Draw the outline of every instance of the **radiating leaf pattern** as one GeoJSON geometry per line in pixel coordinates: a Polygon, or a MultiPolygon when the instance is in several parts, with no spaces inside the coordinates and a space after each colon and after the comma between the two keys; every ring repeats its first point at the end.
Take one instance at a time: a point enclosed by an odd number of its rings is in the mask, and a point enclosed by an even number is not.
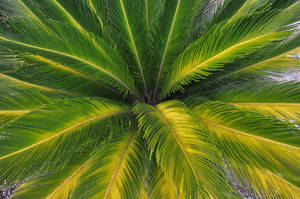
{"type": "Polygon", "coordinates": [[[300,0],[72,0],[1,0],[0,7],[0,187],[9,188],[20,185],[10,196],[15,199],[163,199],[239,199],[247,197],[267,199],[295,199],[300,197],[300,83],[296,81],[279,81],[281,77],[299,70],[300,37],[299,30],[300,0]]]}

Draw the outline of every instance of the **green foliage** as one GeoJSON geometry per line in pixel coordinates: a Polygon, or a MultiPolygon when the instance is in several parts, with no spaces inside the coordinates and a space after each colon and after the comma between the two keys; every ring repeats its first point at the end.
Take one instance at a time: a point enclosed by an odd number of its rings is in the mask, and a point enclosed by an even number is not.
{"type": "Polygon", "coordinates": [[[0,7],[0,187],[4,181],[7,187],[17,183],[23,184],[14,192],[12,199],[65,199],[69,198],[138,199],[206,199],[243,198],[243,190],[258,198],[294,199],[300,197],[300,147],[300,83],[295,81],[279,82],[278,77],[299,69],[299,27],[300,0],[139,0],[135,1],[125,0],[2,0],[0,7]]]}

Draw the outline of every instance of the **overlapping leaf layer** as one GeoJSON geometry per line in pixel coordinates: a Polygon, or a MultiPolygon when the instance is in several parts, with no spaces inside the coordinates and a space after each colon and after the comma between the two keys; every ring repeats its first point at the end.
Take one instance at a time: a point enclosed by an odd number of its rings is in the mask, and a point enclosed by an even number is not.
{"type": "Polygon", "coordinates": [[[106,199],[204,199],[244,198],[245,193],[254,198],[300,199],[300,83],[296,81],[280,81],[282,77],[299,71],[300,38],[299,34],[300,0],[88,0],[2,0],[0,4],[0,187],[21,184],[11,197],[17,199],[75,199],[79,198],[106,199]]]}

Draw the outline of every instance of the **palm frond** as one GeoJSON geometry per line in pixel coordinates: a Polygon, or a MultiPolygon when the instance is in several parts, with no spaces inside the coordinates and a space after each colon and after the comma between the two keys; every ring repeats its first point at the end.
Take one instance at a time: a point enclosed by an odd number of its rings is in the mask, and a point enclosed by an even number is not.
{"type": "Polygon", "coordinates": [[[76,151],[80,151],[81,147],[97,145],[97,141],[109,136],[115,134],[117,130],[129,124],[130,119],[127,115],[127,106],[122,105],[102,99],[86,99],[69,99],[45,106],[40,109],[25,114],[14,121],[2,127],[0,131],[3,137],[0,141],[1,145],[0,159],[1,165],[0,169],[1,173],[0,178],[1,181],[5,180],[10,183],[17,180],[22,180],[29,176],[33,176],[38,175],[42,172],[49,172],[63,167],[72,157],[76,151]]]}
{"type": "MultiPolygon", "coordinates": [[[[278,24],[276,25],[280,25],[282,28],[283,29],[291,28],[295,28],[297,29],[298,24],[299,26],[299,17],[300,3],[298,0],[291,0],[293,1],[286,2],[288,6],[279,14],[277,18],[278,20],[278,24]]],[[[273,25],[275,25],[275,21],[273,21],[273,25]]]]}
{"type": "Polygon", "coordinates": [[[288,75],[299,69],[300,37],[299,26],[300,0],[294,0],[62,0],[1,0],[0,7],[0,188],[22,185],[12,194],[15,199],[31,198],[64,199],[68,198],[141,199],[213,199],[241,199],[244,195],[242,190],[258,198],[282,198],[291,199],[300,198],[300,82],[286,80],[288,75]]]}
{"type": "Polygon", "coordinates": [[[234,72],[234,74],[240,73],[244,73],[263,72],[268,73],[269,71],[278,72],[283,72],[289,69],[298,68],[299,68],[300,60],[297,56],[300,52],[300,47],[297,47],[297,48],[284,53],[279,55],[262,61],[246,67],[241,69],[234,72]]]}
{"type": "Polygon", "coordinates": [[[216,198],[223,198],[225,193],[223,189],[227,186],[222,176],[222,172],[218,167],[218,159],[216,150],[209,140],[210,135],[199,130],[198,126],[194,121],[189,111],[182,102],[173,100],[156,105],[155,107],[143,104],[137,104],[134,110],[138,116],[139,125],[145,132],[144,136],[148,144],[149,151],[155,156],[158,164],[161,168],[168,180],[172,180],[179,191],[177,192],[185,198],[195,198],[212,196],[216,198]],[[210,176],[218,176],[213,178],[210,176]]]}
{"type": "MultiPolygon", "coordinates": [[[[300,103],[254,103],[248,102],[250,103],[233,103],[239,107],[244,109],[255,110],[265,114],[269,114],[274,116],[283,121],[288,121],[286,122],[293,123],[300,122],[300,103]]],[[[300,127],[296,124],[293,125],[296,127],[300,127]]]]}
{"type": "Polygon", "coordinates": [[[214,100],[220,100],[232,103],[238,107],[258,111],[264,114],[268,115],[272,115],[285,122],[292,123],[296,128],[299,124],[300,112],[299,105],[300,107],[300,91],[299,93],[300,86],[300,82],[287,82],[281,83],[273,81],[266,81],[260,80],[252,81],[241,84],[230,84],[227,86],[222,87],[213,91],[210,98],[214,100]]]}
{"type": "Polygon", "coordinates": [[[98,11],[98,7],[97,3],[101,5],[104,1],[96,1],[90,0],[86,1],[76,0],[71,2],[63,0],[56,0],[55,3],[58,8],[59,9],[63,12],[66,17],[70,22],[79,27],[82,31],[87,32],[92,32],[96,35],[102,35],[104,30],[104,20],[105,20],[104,16],[101,15],[105,13],[99,12],[98,11]]]}
{"type": "Polygon", "coordinates": [[[299,18],[298,14],[300,10],[300,2],[294,1],[282,1],[271,1],[267,9],[270,9],[274,7],[283,8],[285,9],[281,11],[270,20],[267,26],[273,27],[278,26],[280,30],[294,30],[294,33],[290,37],[285,40],[281,42],[274,42],[261,49],[256,52],[251,54],[243,59],[235,61],[233,64],[224,67],[224,71],[218,73],[206,80],[205,84],[212,82],[233,81],[237,78],[240,78],[241,74],[248,72],[259,77],[263,75],[268,75],[268,73],[282,73],[290,69],[299,67],[297,62],[297,54],[299,50],[300,42],[299,31],[296,29],[299,25],[299,18]],[[261,70],[254,70],[255,68],[261,70]],[[284,55],[286,58],[285,60],[284,55]]]}
{"type": "Polygon", "coordinates": [[[24,54],[28,53],[40,56],[62,65],[67,66],[75,70],[99,81],[105,84],[120,90],[122,92],[130,92],[133,94],[138,95],[131,75],[122,58],[118,54],[115,49],[103,40],[89,33],[81,31],[78,27],[55,21],[48,21],[47,26],[51,27],[51,32],[42,29],[33,21],[26,18],[15,17],[6,19],[6,23],[2,23],[0,29],[0,33],[1,46],[14,50],[16,51],[10,54],[24,55],[24,54]],[[9,28],[6,28],[7,24],[9,24],[9,28]]]}
{"type": "Polygon", "coordinates": [[[14,198],[23,198],[27,197],[38,198],[45,198],[49,199],[58,198],[67,198],[90,197],[113,198],[135,198],[139,189],[139,185],[141,174],[142,163],[137,161],[142,160],[142,149],[139,142],[140,141],[135,133],[120,132],[120,136],[111,140],[104,141],[102,145],[97,148],[92,154],[82,154],[75,158],[62,170],[56,173],[41,177],[24,184],[15,195],[14,198]]]}
{"type": "Polygon", "coordinates": [[[180,193],[179,190],[172,180],[168,179],[156,161],[154,157],[149,161],[148,172],[146,172],[146,180],[145,184],[147,185],[147,189],[146,189],[149,194],[149,198],[157,199],[162,198],[168,199],[179,198],[184,198],[183,196],[179,196],[180,193]]]}
{"type": "MultiPolygon", "coordinates": [[[[248,85],[251,80],[255,84],[261,84],[262,87],[266,84],[271,84],[271,82],[267,82],[268,79],[273,78],[280,78],[288,75],[286,74],[291,74],[294,70],[297,71],[299,67],[299,63],[298,54],[300,43],[300,35],[296,33],[296,35],[283,42],[276,42],[272,43],[241,59],[237,60],[232,63],[228,64],[223,67],[222,71],[217,71],[205,79],[203,79],[187,88],[185,93],[196,93],[203,94],[203,96],[213,94],[212,90],[221,89],[227,86],[231,85],[248,85]],[[263,81],[267,81],[264,84],[263,81]]],[[[277,82],[272,82],[275,83],[277,86],[277,82]]],[[[258,88],[258,86],[252,85],[258,88]]],[[[184,93],[182,96],[186,96],[184,93]]]]}
{"type": "Polygon", "coordinates": [[[249,191],[252,195],[256,197],[269,199],[274,198],[288,198],[286,199],[298,198],[300,195],[300,189],[296,186],[283,179],[280,175],[273,173],[266,169],[260,169],[256,167],[246,166],[248,165],[242,165],[233,161],[230,161],[229,169],[231,174],[234,179],[237,186],[243,187],[249,191]]]}
{"type": "Polygon", "coordinates": [[[87,194],[89,197],[96,198],[135,198],[139,193],[142,179],[143,163],[143,153],[142,141],[136,131],[135,129],[132,133],[122,133],[117,139],[110,143],[105,144],[93,154],[86,170],[82,173],[81,180],[74,191],[74,195],[79,196],[87,194]]]}
{"type": "Polygon", "coordinates": [[[9,112],[10,111],[25,111],[25,112],[40,108],[45,105],[50,104],[69,97],[70,96],[62,94],[54,90],[42,87],[38,87],[35,85],[27,84],[21,81],[8,77],[4,75],[0,75],[0,110],[4,112],[5,111],[9,112]]]}
{"type": "MultiPolygon", "coordinates": [[[[117,46],[119,51],[124,57],[124,58],[131,67],[132,73],[133,73],[137,83],[143,88],[145,94],[148,94],[148,89],[149,85],[146,85],[149,81],[150,76],[149,75],[152,60],[151,49],[153,48],[151,39],[150,39],[147,25],[151,25],[147,22],[147,18],[145,10],[146,8],[150,9],[149,2],[143,1],[139,1],[139,3],[133,3],[127,0],[120,0],[118,1],[111,1],[107,3],[107,5],[110,15],[110,22],[109,20],[111,34],[119,33],[119,36],[112,38],[113,42],[118,44],[117,46]],[[138,15],[140,17],[135,17],[138,15]],[[145,4],[148,3],[148,6],[145,4]]],[[[149,15],[149,9],[148,12],[149,15]]]]}
{"type": "Polygon", "coordinates": [[[223,65],[231,63],[248,55],[255,53],[260,48],[265,46],[273,41],[284,39],[284,34],[290,35],[295,31],[289,32],[277,32],[281,30],[293,30],[297,25],[294,23],[298,21],[298,16],[296,13],[299,9],[299,2],[297,2],[282,11],[278,11],[270,9],[260,10],[256,12],[246,12],[247,14],[238,15],[239,17],[227,23],[223,22],[213,26],[200,36],[198,40],[190,45],[177,59],[173,65],[172,69],[169,73],[169,76],[164,84],[163,93],[163,97],[168,94],[173,93],[178,90],[183,90],[183,86],[189,84],[193,81],[203,79],[212,74],[212,71],[216,71],[223,69],[223,65]],[[214,45],[208,45],[208,41],[214,41],[214,45]],[[293,23],[295,25],[288,27],[284,27],[287,25],[293,23]],[[242,48],[243,50],[239,52],[242,48]]]}
{"type": "Polygon", "coordinates": [[[300,83],[291,81],[287,82],[277,82],[273,80],[257,80],[253,81],[248,81],[241,84],[238,83],[234,84],[226,85],[215,90],[211,93],[209,98],[213,100],[221,100],[227,102],[254,102],[277,103],[275,102],[282,103],[299,103],[300,91],[299,92],[300,83]]]}
{"type": "Polygon", "coordinates": [[[223,1],[223,5],[219,8],[214,16],[214,21],[213,19],[212,23],[218,23],[222,21],[226,21],[226,23],[229,23],[240,17],[244,16],[250,13],[259,12],[263,10],[274,9],[272,10],[279,9],[284,9],[290,6],[296,2],[298,1],[296,0],[290,0],[286,1],[278,0],[269,0],[265,1],[259,0],[258,1],[254,0],[238,0],[240,1],[232,0],[225,0],[227,1],[223,1]]]}
{"type": "MultiPolygon", "coordinates": [[[[192,60],[190,57],[188,58],[184,55],[178,63],[177,66],[182,67],[179,69],[173,69],[169,76],[172,78],[168,82],[162,93],[162,97],[174,92],[178,90],[183,90],[183,85],[189,84],[193,81],[200,79],[198,78],[203,78],[211,74],[210,70],[211,71],[220,70],[224,64],[232,62],[235,59],[243,57],[243,56],[252,52],[257,48],[261,47],[269,42],[280,39],[287,34],[285,33],[271,33],[261,37],[251,40],[243,42],[225,50],[206,60],[201,62],[192,62],[189,64],[183,64],[184,60],[192,60]]],[[[191,52],[195,53],[195,47],[191,52]]],[[[197,58],[202,57],[200,56],[196,56],[197,58]]]]}
{"type": "Polygon", "coordinates": [[[68,197],[69,192],[67,191],[65,196],[61,191],[62,190],[73,190],[74,186],[79,179],[80,172],[81,172],[87,167],[88,161],[90,157],[87,152],[91,152],[91,149],[90,149],[81,153],[76,154],[76,156],[72,159],[70,161],[64,168],[56,172],[48,173],[42,176],[37,177],[29,180],[23,184],[17,189],[12,198],[16,199],[29,198],[34,198],[38,199],[41,198],[45,198],[49,199],[54,197],[55,193],[61,193],[60,197],[63,198],[64,196],[68,197]]]}
{"type": "Polygon", "coordinates": [[[287,181],[296,186],[299,186],[299,176],[297,176],[299,168],[299,162],[296,161],[300,158],[299,139],[299,129],[295,128],[294,127],[274,118],[263,115],[256,112],[241,109],[229,104],[218,102],[207,101],[203,99],[193,99],[192,102],[193,111],[201,123],[205,124],[210,131],[214,133],[217,143],[225,158],[225,159],[237,161],[241,164],[253,166],[266,169],[280,176],[287,181]]]}
{"type": "Polygon", "coordinates": [[[258,31],[258,27],[268,22],[272,18],[274,14],[268,12],[261,14],[265,18],[263,19],[255,15],[246,16],[229,24],[222,24],[222,23],[211,28],[205,33],[195,42],[188,47],[179,57],[175,62],[174,66],[169,75],[168,82],[165,86],[163,92],[164,96],[170,92],[182,89],[182,85],[187,84],[194,80],[210,75],[210,71],[214,71],[220,69],[224,64],[233,62],[235,59],[240,58],[255,51],[255,49],[263,46],[272,41],[282,38],[286,33],[282,32],[272,33],[275,29],[272,25],[266,31],[258,31]],[[215,41],[215,45],[206,45],[208,41],[215,41]],[[238,28],[239,34],[234,34],[238,28]],[[247,23],[247,29],[245,26],[247,23]],[[221,40],[217,38],[223,38],[221,40]],[[243,30],[241,34],[241,29],[243,30]]]}
{"type": "Polygon", "coordinates": [[[59,92],[65,93],[73,95],[81,95],[109,97],[109,96],[119,98],[123,95],[119,91],[113,88],[108,86],[103,83],[84,74],[66,66],[40,56],[34,55],[21,55],[17,58],[9,58],[9,61],[15,61],[16,64],[6,67],[2,70],[0,70],[2,76],[7,76],[7,78],[14,78],[24,82],[24,84],[33,84],[37,87],[44,88],[51,87],[47,90],[56,90],[59,92]],[[24,62],[23,60],[22,56],[24,56],[24,62]]]}
{"type": "Polygon", "coordinates": [[[154,92],[156,96],[161,78],[164,78],[166,73],[170,67],[175,57],[182,51],[185,46],[185,41],[189,33],[190,22],[197,7],[201,7],[197,10],[200,14],[203,9],[202,7],[208,3],[208,1],[199,1],[195,0],[189,1],[175,0],[177,1],[166,1],[166,3],[162,17],[160,27],[161,29],[156,37],[160,37],[158,47],[159,54],[158,55],[158,74],[156,80],[154,92]]]}
{"type": "MultiPolygon", "coordinates": [[[[0,76],[0,85],[1,83],[0,90],[0,129],[4,125],[8,123],[13,121],[19,117],[23,115],[48,104],[53,103],[60,100],[64,98],[64,97],[58,94],[51,92],[41,92],[40,90],[28,87],[20,86],[16,86],[16,84],[13,86],[8,86],[13,82],[3,80],[0,76]]],[[[3,139],[6,137],[1,135],[0,138],[3,139]]]]}

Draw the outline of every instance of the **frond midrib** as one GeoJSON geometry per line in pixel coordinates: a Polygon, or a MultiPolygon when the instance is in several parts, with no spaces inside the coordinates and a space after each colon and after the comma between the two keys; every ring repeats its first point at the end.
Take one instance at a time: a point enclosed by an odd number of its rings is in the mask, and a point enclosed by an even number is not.
{"type": "Polygon", "coordinates": [[[59,132],[52,136],[38,142],[24,148],[6,155],[0,157],[0,160],[2,160],[10,157],[16,155],[33,148],[42,144],[50,141],[64,134],[69,132],[74,129],[87,124],[98,119],[99,119],[115,115],[126,112],[130,111],[126,109],[127,110],[119,110],[111,113],[103,114],[96,116],[80,122],[71,126],[59,132]]]}
{"type": "Polygon", "coordinates": [[[274,57],[269,58],[259,62],[251,65],[244,68],[242,68],[238,70],[234,71],[228,75],[232,74],[235,74],[246,71],[250,69],[255,67],[256,66],[272,61],[282,57],[285,55],[289,55],[289,53],[291,53],[295,51],[300,50],[300,47],[298,47],[296,48],[291,50],[287,52],[285,52],[281,54],[274,57]]]}
{"type": "Polygon", "coordinates": [[[229,51],[233,49],[243,45],[267,36],[274,34],[274,32],[270,33],[264,34],[254,38],[244,41],[229,47],[213,56],[203,62],[196,64],[193,66],[192,66],[190,70],[188,70],[181,75],[180,76],[176,81],[167,87],[167,89],[166,93],[163,93],[164,95],[170,91],[170,89],[171,89],[186,77],[191,74],[195,71],[199,69],[199,68],[212,60],[213,60],[217,57],[221,57],[223,53],[224,54],[225,54],[229,51]]]}
{"type": "Polygon", "coordinates": [[[145,94],[147,95],[148,94],[148,90],[142,67],[141,61],[137,49],[133,36],[132,32],[128,19],[125,9],[124,5],[123,0],[120,0],[120,3],[123,14],[125,19],[126,25],[128,29],[131,42],[133,46],[135,55],[138,63],[138,65],[141,75],[145,90],[145,94]]]}
{"type": "Polygon", "coordinates": [[[185,158],[188,163],[188,164],[192,171],[195,178],[196,180],[197,178],[197,173],[194,168],[188,155],[185,149],[179,139],[175,132],[175,131],[172,127],[169,121],[157,107],[154,107],[157,111],[161,117],[162,121],[163,120],[167,127],[170,131],[175,140],[179,146],[181,150],[182,151],[185,158]]]}
{"type": "Polygon", "coordinates": [[[64,181],[52,192],[48,195],[46,199],[49,199],[55,195],[55,193],[56,193],[66,184],[77,174],[82,170],[83,170],[88,163],[89,163],[90,159],[90,158],[87,160],[82,164],[64,181]]]}
{"type": "Polygon", "coordinates": [[[97,11],[92,1],[93,0],[89,0],[89,5],[91,9],[97,17],[98,20],[100,24],[102,29],[103,29],[104,24],[101,18],[97,12],[97,11]]]}
{"type": "MultiPolygon", "coordinates": [[[[80,30],[81,34],[85,36],[86,37],[88,37],[88,35],[90,35],[89,31],[88,31],[83,27],[78,22],[61,4],[56,0],[54,0],[54,1],[61,10],[63,11],[73,24],[76,27],[80,30]]],[[[117,66],[117,65],[105,51],[98,43],[94,38],[90,37],[88,38],[91,38],[93,42],[97,48],[113,65],[117,66]]],[[[92,10],[94,11],[95,8],[93,4],[90,0],[92,10]]],[[[99,16],[97,14],[97,16],[100,20],[102,26],[103,28],[103,23],[99,16]]]]}
{"type": "Polygon", "coordinates": [[[57,92],[70,95],[74,96],[78,96],[81,94],[74,93],[59,89],[55,89],[39,85],[35,84],[20,80],[10,76],[6,75],[2,73],[0,73],[0,77],[2,77],[19,83],[25,86],[33,87],[36,88],[47,91],[53,92],[57,92]]]}
{"type": "Polygon", "coordinates": [[[120,168],[120,166],[124,158],[126,152],[129,146],[137,132],[135,129],[134,133],[131,134],[128,140],[123,148],[117,161],[113,170],[113,172],[111,176],[104,195],[103,199],[107,199],[109,195],[112,185],[118,172],[120,168]]]}
{"type": "Polygon", "coordinates": [[[139,99],[142,101],[138,94],[131,88],[125,83],[120,79],[107,70],[98,65],[91,62],[83,59],[79,57],[62,52],[50,49],[40,47],[28,44],[21,42],[16,41],[8,39],[4,37],[0,36],[0,39],[5,41],[7,42],[14,43],[18,45],[24,46],[35,49],[43,51],[49,52],[67,57],[81,62],[89,65],[101,71],[109,76],[114,79],[127,89],[139,99]]]}
{"type": "Polygon", "coordinates": [[[198,119],[199,121],[208,125],[216,126],[216,127],[224,129],[229,130],[229,132],[233,132],[238,134],[241,135],[245,136],[250,137],[264,141],[274,144],[289,148],[299,151],[300,151],[300,148],[299,148],[295,146],[290,145],[276,141],[263,137],[262,137],[255,135],[244,132],[227,126],[225,126],[221,124],[210,121],[206,119],[198,119]]]}
{"type": "Polygon", "coordinates": [[[268,170],[267,169],[267,173],[268,173],[276,178],[282,182],[290,186],[294,189],[298,191],[300,191],[300,188],[289,182],[278,175],[268,170]]]}
{"type": "Polygon", "coordinates": [[[31,57],[36,58],[41,61],[50,64],[52,66],[62,70],[67,71],[74,74],[79,76],[87,80],[91,81],[96,84],[97,84],[102,87],[106,88],[119,95],[123,95],[118,91],[113,88],[114,87],[109,87],[109,86],[99,81],[84,74],[66,66],[58,63],[49,59],[43,57],[38,55],[31,55],[33,56],[28,56],[31,57]]]}
{"type": "Polygon", "coordinates": [[[39,25],[41,25],[42,28],[48,32],[49,30],[47,26],[31,11],[25,4],[22,0],[17,0],[25,9],[32,17],[33,18],[34,18],[39,25]]]}
{"type": "Polygon", "coordinates": [[[145,0],[145,9],[146,15],[145,13],[146,17],[146,23],[147,31],[151,30],[150,29],[150,25],[149,10],[149,0],[145,0]]]}
{"type": "Polygon", "coordinates": [[[0,114],[11,114],[9,113],[16,114],[14,113],[19,114],[23,114],[31,112],[33,110],[0,110],[0,114]]]}
{"type": "Polygon", "coordinates": [[[168,48],[171,36],[172,36],[173,31],[174,27],[178,12],[180,6],[181,0],[178,0],[176,8],[172,22],[168,36],[166,44],[164,50],[160,65],[159,70],[159,71],[156,81],[154,92],[154,97],[156,97],[156,95],[159,83],[162,70],[164,63],[164,62],[168,48]]]}

